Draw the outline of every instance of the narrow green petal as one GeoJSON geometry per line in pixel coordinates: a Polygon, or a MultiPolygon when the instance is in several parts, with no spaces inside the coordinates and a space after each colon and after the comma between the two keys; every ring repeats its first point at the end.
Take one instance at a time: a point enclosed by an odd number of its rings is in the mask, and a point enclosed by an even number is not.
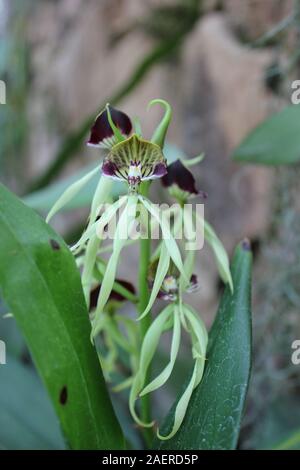
{"type": "Polygon", "coordinates": [[[135,410],[135,406],[136,400],[139,394],[139,392],[143,385],[141,382],[141,379],[138,373],[134,378],[131,388],[129,396],[129,409],[132,416],[134,420],[139,426],[144,427],[151,427],[154,425],[154,421],[147,423],[141,420],[135,410]]]}
{"type": "Polygon", "coordinates": [[[126,201],[128,196],[124,195],[107,208],[105,212],[104,212],[99,220],[95,222],[83,233],[81,237],[78,241],[71,249],[74,252],[80,250],[86,242],[88,240],[96,234],[97,234],[98,238],[102,237],[105,227],[111,220],[126,201]]]}
{"type": "Polygon", "coordinates": [[[192,307],[185,304],[186,305],[183,305],[184,312],[188,319],[196,335],[198,341],[201,346],[201,353],[205,356],[208,339],[208,335],[206,327],[203,321],[199,315],[192,307]]]}
{"type": "Polygon", "coordinates": [[[119,220],[115,235],[114,241],[113,252],[107,265],[101,286],[96,309],[95,318],[93,325],[92,335],[95,336],[98,331],[97,323],[101,315],[105,305],[108,300],[113,287],[116,276],[117,267],[121,251],[126,242],[126,238],[124,238],[120,235],[125,235],[129,236],[133,224],[135,220],[137,201],[136,195],[130,195],[128,198],[127,204],[119,220]],[[133,211],[131,215],[131,210],[133,211]]]}
{"type": "Polygon", "coordinates": [[[129,405],[130,411],[135,421],[142,426],[147,427],[151,427],[154,423],[143,423],[138,416],[135,410],[135,403],[140,393],[144,386],[148,368],[154,355],[165,324],[168,320],[174,308],[172,304],[170,304],[158,315],[151,325],[146,334],[142,346],[138,372],[134,378],[134,379],[129,398],[129,405]]]}
{"type": "Polygon", "coordinates": [[[173,437],[176,433],[180,427],[182,423],[185,416],[190,399],[195,386],[195,383],[197,375],[197,370],[198,364],[196,360],[191,379],[187,387],[178,402],[175,410],[173,427],[170,433],[166,436],[162,436],[158,429],[157,433],[157,437],[162,440],[167,440],[173,437]]]}
{"type": "Polygon", "coordinates": [[[132,386],[133,381],[133,377],[129,377],[120,383],[113,387],[112,386],[112,391],[115,392],[119,392],[124,390],[132,386]]]}
{"type": "MultiPolygon", "coordinates": [[[[95,235],[91,236],[87,244],[83,263],[82,284],[87,306],[89,309],[90,292],[93,276],[93,272],[95,265],[98,252],[101,245],[101,238],[99,238],[99,231],[95,235]]],[[[89,223],[87,229],[95,222],[101,206],[108,201],[113,181],[105,176],[102,176],[99,181],[92,202],[89,223]]],[[[102,231],[106,225],[102,224],[102,231]]]]}
{"type": "Polygon", "coordinates": [[[61,209],[72,199],[76,196],[76,195],[89,181],[98,171],[100,176],[100,166],[97,167],[77,181],[70,185],[59,198],[53,206],[46,218],[47,224],[53,216],[61,209]]]}
{"type": "Polygon", "coordinates": [[[209,244],[214,252],[220,276],[224,282],[229,284],[232,293],[233,291],[233,283],[231,274],[230,269],[230,265],[227,253],[222,243],[218,237],[213,229],[208,222],[204,221],[204,235],[205,239],[209,244]]]}
{"type": "Polygon", "coordinates": [[[139,137],[141,138],[142,136],[142,131],[140,119],[137,117],[136,116],[133,120],[134,129],[134,133],[139,137]]]}
{"type": "Polygon", "coordinates": [[[163,239],[171,258],[181,274],[188,283],[190,281],[186,277],[180,251],[176,242],[171,233],[170,229],[169,224],[164,221],[161,211],[154,206],[150,201],[143,197],[139,196],[139,199],[144,205],[148,211],[158,222],[161,228],[162,232],[163,239]]]}
{"type": "Polygon", "coordinates": [[[191,158],[181,159],[182,163],[187,167],[190,167],[195,165],[203,161],[205,155],[203,153],[193,158],[191,158]]]}
{"type": "Polygon", "coordinates": [[[175,307],[174,312],[174,325],[170,356],[170,361],[161,373],[149,384],[144,388],[140,394],[142,396],[148,393],[152,392],[157,389],[164,385],[169,378],[173,370],[178,353],[180,345],[180,340],[181,332],[179,312],[177,307],[175,307]]]}
{"type": "Polygon", "coordinates": [[[160,99],[155,99],[151,101],[150,101],[148,105],[148,109],[152,106],[156,104],[158,104],[162,105],[165,109],[165,113],[160,123],[157,127],[150,141],[156,144],[157,144],[162,148],[163,148],[166,135],[170,122],[172,118],[172,109],[168,102],[164,100],[160,99]]]}
{"type": "Polygon", "coordinates": [[[207,331],[204,323],[197,313],[189,306],[183,306],[184,312],[186,316],[191,327],[192,340],[193,346],[193,355],[196,360],[198,360],[197,374],[196,378],[195,387],[199,384],[202,378],[205,366],[208,337],[207,331]]]}
{"type": "Polygon", "coordinates": [[[82,276],[81,280],[87,307],[89,310],[90,302],[90,291],[93,279],[93,271],[95,266],[97,255],[98,249],[100,245],[101,241],[95,233],[89,240],[87,244],[86,251],[84,255],[82,276]]]}
{"type": "Polygon", "coordinates": [[[152,323],[147,332],[144,338],[141,350],[140,363],[140,373],[141,377],[145,378],[149,366],[157,348],[158,343],[161,335],[163,331],[163,328],[170,315],[172,314],[174,306],[170,304],[160,313],[152,323]]]}
{"type": "Polygon", "coordinates": [[[155,276],[154,282],[148,304],[142,315],[137,319],[140,320],[148,314],[152,307],[156,299],[163,282],[167,274],[170,263],[170,256],[168,252],[164,240],[162,244],[159,260],[155,276]]]}
{"type": "Polygon", "coordinates": [[[113,181],[105,176],[101,176],[100,180],[99,181],[92,201],[90,214],[89,225],[93,224],[96,220],[98,213],[99,208],[103,204],[107,202],[110,195],[113,183],[113,181]]]}

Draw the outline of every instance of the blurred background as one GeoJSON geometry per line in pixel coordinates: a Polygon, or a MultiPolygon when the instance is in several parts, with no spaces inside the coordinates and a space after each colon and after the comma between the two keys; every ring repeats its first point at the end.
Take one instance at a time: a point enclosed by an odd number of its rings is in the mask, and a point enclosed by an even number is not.
{"type": "MultiPolygon", "coordinates": [[[[91,122],[107,101],[131,115],[141,117],[144,136],[149,137],[160,115],[160,109],[146,110],[147,103],[154,98],[164,98],[172,104],[174,115],[168,136],[168,153],[193,157],[204,151],[206,159],[193,170],[199,187],[208,193],[205,209],[206,217],[215,229],[231,255],[237,242],[246,236],[251,239],[254,253],[253,298],[253,338],[254,348],[252,377],[239,445],[243,449],[280,447],[300,430],[300,368],[291,363],[291,343],[300,337],[300,263],[299,166],[276,168],[237,164],[231,159],[232,152],[256,125],[291,102],[291,82],[300,77],[300,1],[294,0],[0,0],[0,79],[5,81],[7,89],[7,105],[0,105],[0,180],[43,215],[61,192],[66,180],[99,160],[98,150],[85,147],[91,122]]],[[[6,341],[11,366],[4,367],[0,389],[0,448],[54,448],[63,446],[55,417],[33,368],[26,346],[12,319],[0,319],[0,338],[6,341]],[[31,416],[30,427],[26,429],[24,414],[31,416]],[[49,424],[46,433],[44,424],[46,419],[49,424]]],[[[201,288],[193,297],[193,303],[210,327],[212,323],[223,287],[210,252],[204,248],[197,267],[201,288]]],[[[71,209],[56,217],[53,225],[70,242],[77,238],[86,220],[91,193],[86,193],[71,209]]],[[[155,402],[160,414],[165,414],[176,393],[176,382],[173,388],[163,392],[155,402]]],[[[121,399],[117,397],[116,404],[133,442],[140,446],[121,399]]],[[[189,357],[183,352],[181,362],[182,372],[189,357]]],[[[128,267],[135,258],[133,252],[128,258],[128,267]]],[[[154,196],[159,197],[159,186],[155,186],[154,196]]],[[[295,440],[292,446],[300,448],[300,440],[295,440]]],[[[126,264],[122,270],[128,275],[126,264]]],[[[182,381],[178,370],[177,381],[182,381]]]]}

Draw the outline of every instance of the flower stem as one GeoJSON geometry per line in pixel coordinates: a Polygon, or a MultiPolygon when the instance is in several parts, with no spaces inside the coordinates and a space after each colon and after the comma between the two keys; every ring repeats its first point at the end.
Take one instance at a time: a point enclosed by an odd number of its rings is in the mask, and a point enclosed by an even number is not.
{"type": "MultiPolygon", "coordinates": [[[[140,252],[139,275],[139,293],[140,301],[138,306],[139,314],[141,315],[147,306],[150,295],[147,279],[151,253],[151,241],[150,235],[146,238],[140,238],[140,252]]],[[[141,398],[141,417],[144,422],[151,422],[151,408],[150,393],[141,398]]],[[[140,332],[142,342],[147,331],[151,324],[151,311],[140,322],[140,332]]],[[[151,429],[145,428],[143,433],[147,445],[150,446],[153,438],[153,434],[151,429]]],[[[145,182],[141,184],[140,190],[140,194],[147,197],[149,189],[149,183],[145,182]]],[[[148,369],[145,383],[149,383],[151,379],[151,368],[149,367],[148,369]]],[[[147,228],[147,233],[150,234],[149,225],[147,228]]]]}

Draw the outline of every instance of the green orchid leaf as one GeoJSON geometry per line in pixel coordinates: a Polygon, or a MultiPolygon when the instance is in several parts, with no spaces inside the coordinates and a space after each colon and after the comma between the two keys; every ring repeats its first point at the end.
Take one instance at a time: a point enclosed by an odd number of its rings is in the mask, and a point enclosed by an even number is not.
{"type": "MultiPolygon", "coordinates": [[[[64,434],[70,447],[74,449],[108,449],[124,447],[123,437],[106,389],[97,355],[89,341],[90,327],[79,275],[74,259],[63,240],[35,213],[20,201],[1,184],[0,189],[0,285],[2,297],[15,317],[16,321],[26,340],[37,368],[52,400],[64,434]]],[[[19,392],[22,397],[22,386],[19,392]]]]}
{"type": "Polygon", "coordinates": [[[0,366],[0,400],[1,404],[0,423],[0,450],[44,450],[65,449],[66,447],[59,425],[59,422],[45,390],[41,382],[33,370],[23,365],[8,354],[6,366],[0,366]]]}
{"type": "MultiPolygon", "coordinates": [[[[210,449],[236,449],[250,374],[251,354],[251,302],[250,298],[251,280],[251,262],[252,258],[248,242],[243,242],[236,250],[232,265],[234,292],[232,293],[229,286],[226,287],[217,315],[209,335],[209,341],[206,364],[202,380],[193,393],[182,425],[174,437],[163,442],[156,440],[153,447],[157,449],[187,450],[210,449]]],[[[172,428],[174,421],[175,404],[161,429],[161,435],[166,436],[172,428]]],[[[197,372],[195,368],[190,380],[196,379],[197,372]]]]}
{"type": "Polygon", "coordinates": [[[280,165],[296,163],[300,161],[300,106],[292,105],[284,109],[266,120],[252,131],[233,153],[232,158],[237,161],[251,163],[269,165],[280,165]]]}

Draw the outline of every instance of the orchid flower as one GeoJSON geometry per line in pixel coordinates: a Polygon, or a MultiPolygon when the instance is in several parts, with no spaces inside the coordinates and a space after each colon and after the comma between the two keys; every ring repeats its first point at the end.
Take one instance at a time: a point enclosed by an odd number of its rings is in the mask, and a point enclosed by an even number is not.
{"type": "Polygon", "coordinates": [[[206,198],[206,193],[197,189],[195,179],[189,168],[202,160],[203,155],[190,159],[181,159],[168,164],[164,154],[164,142],[173,112],[165,100],[157,99],[149,102],[149,107],[158,103],[163,107],[164,115],[150,138],[142,136],[139,124],[124,113],[107,104],[96,118],[86,145],[98,148],[101,152],[99,163],[94,169],[73,184],[62,194],[47,216],[47,222],[98,174],[99,180],[92,201],[87,225],[80,238],[71,248],[81,273],[82,284],[91,322],[91,339],[95,343],[106,381],[111,382],[125,353],[130,367],[129,376],[112,388],[115,392],[129,387],[129,409],[135,421],[144,428],[154,425],[153,421],[143,422],[136,409],[137,400],[163,386],[171,376],[180,350],[182,330],[189,335],[191,345],[192,371],[184,391],[176,404],[172,429],[168,435],[164,435],[158,430],[157,434],[160,439],[169,439],[177,432],[184,418],[193,391],[201,381],[205,366],[207,342],[207,332],[204,324],[198,313],[186,303],[185,297],[198,288],[198,279],[195,273],[196,249],[185,249],[185,244],[194,242],[186,234],[196,234],[199,226],[203,229],[204,237],[213,250],[221,278],[233,288],[227,253],[213,229],[197,211],[185,212],[183,207],[193,198],[206,198]],[[160,241],[152,256],[148,280],[146,275],[150,262],[145,263],[145,283],[149,282],[150,293],[139,307],[138,318],[118,312],[125,299],[136,306],[140,292],[136,294],[135,288],[129,282],[117,279],[117,272],[123,249],[138,239],[143,231],[149,228],[148,217],[151,217],[151,227],[158,227],[161,234],[160,241]],[[147,373],[164,332],[172,329],[172,339],[169,362],[157,377],[149,379],[147,373]],[[145,190],[155,179],[161,179],[162,185],[178,203],[175,208],[163,209],[152,203],[145,190]],[[147,315],[146,322],[150,319],[150,311],[158,298],[168,302],[140,337],[140,324],[147,315]],[[107,228],[119,215],[111,245],[102,246],[107,228]],[[115,179],[124,182],[124,191],[117,200],[111,196],[115,179]],[[103,252],[110,253],[107,262],[102,258],[103,252]],[[183,237],[178,241],[178,235],[184,226],[183,237]],[[141,225],[141,232],[136,235],[136,225],[141,225]],[[170,222],[167,216],[174,217],[170,222]]]}

